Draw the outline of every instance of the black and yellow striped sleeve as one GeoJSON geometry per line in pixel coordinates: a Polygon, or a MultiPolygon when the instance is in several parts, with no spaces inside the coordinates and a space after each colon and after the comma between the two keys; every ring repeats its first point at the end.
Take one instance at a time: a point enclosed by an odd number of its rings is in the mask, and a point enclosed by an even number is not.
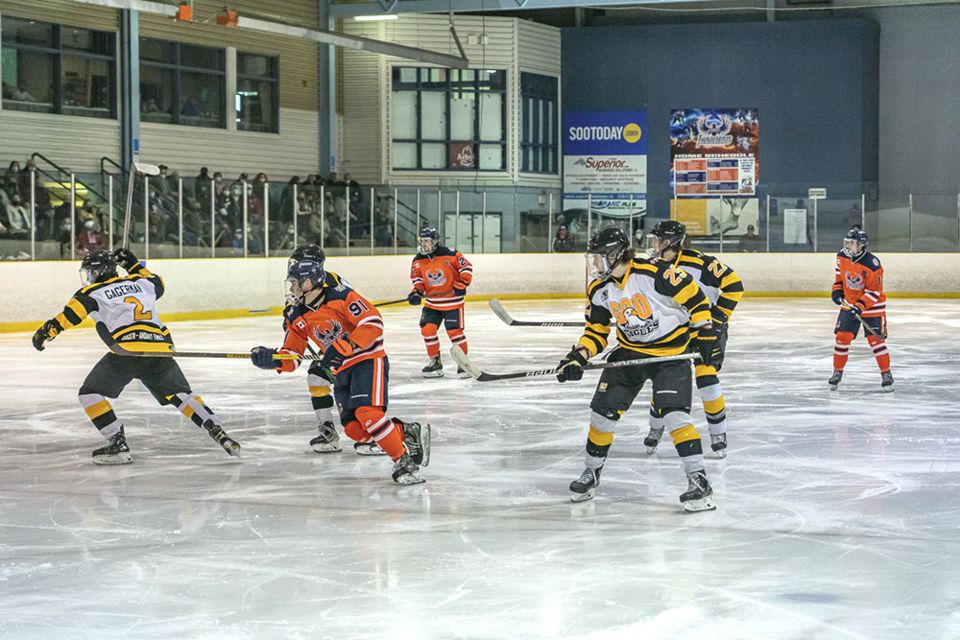
{"type": "Polygon", "coordinates": [[[731,269],[722,277],[720,284],[720,294],[715,307],[726,317],[722,321],[728,322],[733,312],[744,293],[744,289],[743,284],[738,275],[731,269]]]}
{"type": "Polygon", "coordinates": [[[97,302],[82,290],[71,298],[65,306],[62,312],[53,319],[61,331],[78,326],[91,312],[97,310],[97,302]]]}
{"type": "Polygon", "coordinates": [[[144,278],[151,282],[154,286],[155,290],[155,296],[158,300],[162,296],[165,290],[164,280],[158,275],[151,272],[145,267],[138,263],[127,272],[131,275],[144,278]]]}
{"type": "Polygon", "coordinates": [[[658,292],[669,296],[676,302],[685,308],[690,316],[690,324],[695,327],[711,322],[710,304],[693,277],[684,271],[671,266],[662,270],[655,279],[655,287],[658,292]]]}
{"type": "Polygon", "coordinates": [[[608,343],[612,317],[609,311],[603,307],[592,303],[594,293],[600,289],[603,283],[594,282],[588,291],[588,299],[585,311],[585,324],[584,333],[578,341],[576,346],[585,348],[592,357],[604,351],[608,343]]]}

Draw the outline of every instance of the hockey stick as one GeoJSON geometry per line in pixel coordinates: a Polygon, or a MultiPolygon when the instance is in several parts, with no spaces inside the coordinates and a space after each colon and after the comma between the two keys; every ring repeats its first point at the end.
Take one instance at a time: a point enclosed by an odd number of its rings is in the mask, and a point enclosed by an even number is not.
{"type": "Polygon", "coordinates": [[[382,307],[394,305],[402,303],[408,302],[407,298],[401,299],[383,302],[375,304],[374,303],[374,307],[382,307]]]}
{"type": "Polygon", "coordinates": [[[143,163],[132,162],[128,174],[128,185],[122,246],[124,249],[128,248],[130,222],[132,213],[134,189],[136,178],[138,173],[154,176],[160,173],[159,167],[143,163]]]}
{"type": "MultiPolygon", "coordinates": [[[[852,313],[860,322],[864,328],[864,330],[868,332],[875,337],[881,340],[885,340],[885,336],[880,335],[871,327],[869,325],[861,315],[856,313],[852,313]]],[[[850,310],[852,307],[844,300],[842,307],[847,310],[850,310]]]]}
{"type": "MultiPolygon", "coordinates": [[[[558,368],[543,369],[503,374],[494,374],[481,371],[476,365],[471,362],[461,348],[455,345],[451,350],[451,355],[455,362],[475,379],[482,382],[541,376],[554,375],[558,372],[558,368]]],[[[588,363],[581,368],[585,370],[591,370],[634,366],[664,362],[684,360],[693,360],[700,357],[696,354],[678,354],[680,355],[666,356],[614,362],[588,363]]]]}
{"type": "MultiPolygon", "coordinates": [[[[115,343],[109,346],[110,351],[116,355],[140,357],[210,358],[227,359],[251,359],[251,353],[223,352],[182,352],[178,351],[162,352],[131,351],[115,343]]],[[[323,359],[323,355],[307,354],[301,356],[294,354],[273,354],[273,360],[288,360],[319,361],[323,359]]]]}
{"type": "Polygon", "coordinates": [[[518,321],[512,318],[504,308],[498,299],[494,298],[489,301],[489,305],[494,314],[509,326],[527,326],[550,327],[583,327],[585,322],[545,322],[523,321],[518,321]]]}

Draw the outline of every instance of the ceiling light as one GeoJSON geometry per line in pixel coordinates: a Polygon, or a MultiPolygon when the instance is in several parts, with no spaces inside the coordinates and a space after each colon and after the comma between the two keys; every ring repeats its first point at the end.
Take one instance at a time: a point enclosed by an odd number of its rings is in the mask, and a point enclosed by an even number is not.
{"type": "Polygon", "coordinates": [[[385,15],[373,15],[359,16],[353,17],[357,21],[375,21],[394,20],[398,19],[399,16],[395,14],[389,14],[385,15]]]}

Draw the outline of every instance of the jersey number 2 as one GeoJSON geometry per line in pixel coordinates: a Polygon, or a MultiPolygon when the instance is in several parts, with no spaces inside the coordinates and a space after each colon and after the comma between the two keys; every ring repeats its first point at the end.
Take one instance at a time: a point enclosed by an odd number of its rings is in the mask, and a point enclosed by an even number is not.
{"type": "Polygon", "coordinates": [[[136,298],[131,296],[124,299],[125,303],[131,304],[135,306],[134,315],[134,320],[147,320],[152,319],[152,312],[149,311],[145,313],[143,311],[143,304],[136,298]]]}

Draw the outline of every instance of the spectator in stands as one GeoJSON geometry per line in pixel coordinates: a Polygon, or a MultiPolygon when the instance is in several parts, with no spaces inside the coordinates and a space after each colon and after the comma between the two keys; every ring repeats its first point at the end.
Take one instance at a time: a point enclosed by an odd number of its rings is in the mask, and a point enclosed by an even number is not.
{"type": "Polygon", "coordinates": [[[5,220],[2,225],[5,227],[4,235],[9,238],[16,239],[24,239],[29,238],[30,232],[30,212],[24,205],[19,194],[14,194],[11,199],[11,203],[6,206],[6,213],[5,220]]]}
{"type": "Polygon", "coordinates": [[[557,253],[566,252],[572,252],[574,249],[574,241],[569,232],[569,228],[565,225],[560,225],[556,233],[553,243],[553,251],[557,253]]]}
{"type": "Polygon", "coordinates": [[[194,187],[194,196],[196,200],[202,203],[209,202],[210,196],[210,184],[211,178],[208,171],[208,167],[202,167],[198,176],[196,177],[194,187]]]}
{"type": "Polygon", "coordinates": [[[226,207],[230,193],[223,180],[222,174],[219,172],[214,173],[214,203],[215,209],[219,212],[226,207]]]}
{"type": "Polygon", "coordinates": [[[20,165],[18,161],[12,161],[4,175],[4,189],[11,197],[19,188],[20,165]]]}
{"type": "Polygon", "coordinates": [[[163,164],[158,166],[160,172],[158,176],[150,179],[150,184],[153,185],[155,191],[163,196],[167,196],[171,194],[171,182],[168,175],[168,167],[163,164]]]}
{"type": "Polygon", "coordinates": [[[76,241],[77,249],[83,252],[90,252],[97,249],[102,249],[106,247],[106,243],[104,238],[92,213],[83,215],[79,226],[80,232],[77,236],[76,241]]]}
{"type": "Polygon", "coordinates": [[[747,229],[747,233],[740,238],[738,248],[740,252],[758,252],[760,248],[760,237],[755,233],[755,229],[754,225],[748,225],[747,229]]]}
{"type": "Polygon", "coordinates": [[[281,214],[284,220],[293,220],[296,204],[294,197],[294,187],[298,188],[297,200],[299,200],[300,190],[299,192],[300,182],[299,176],[294,175],[288,182],[282,191],[280,205],[281,214]]]}

